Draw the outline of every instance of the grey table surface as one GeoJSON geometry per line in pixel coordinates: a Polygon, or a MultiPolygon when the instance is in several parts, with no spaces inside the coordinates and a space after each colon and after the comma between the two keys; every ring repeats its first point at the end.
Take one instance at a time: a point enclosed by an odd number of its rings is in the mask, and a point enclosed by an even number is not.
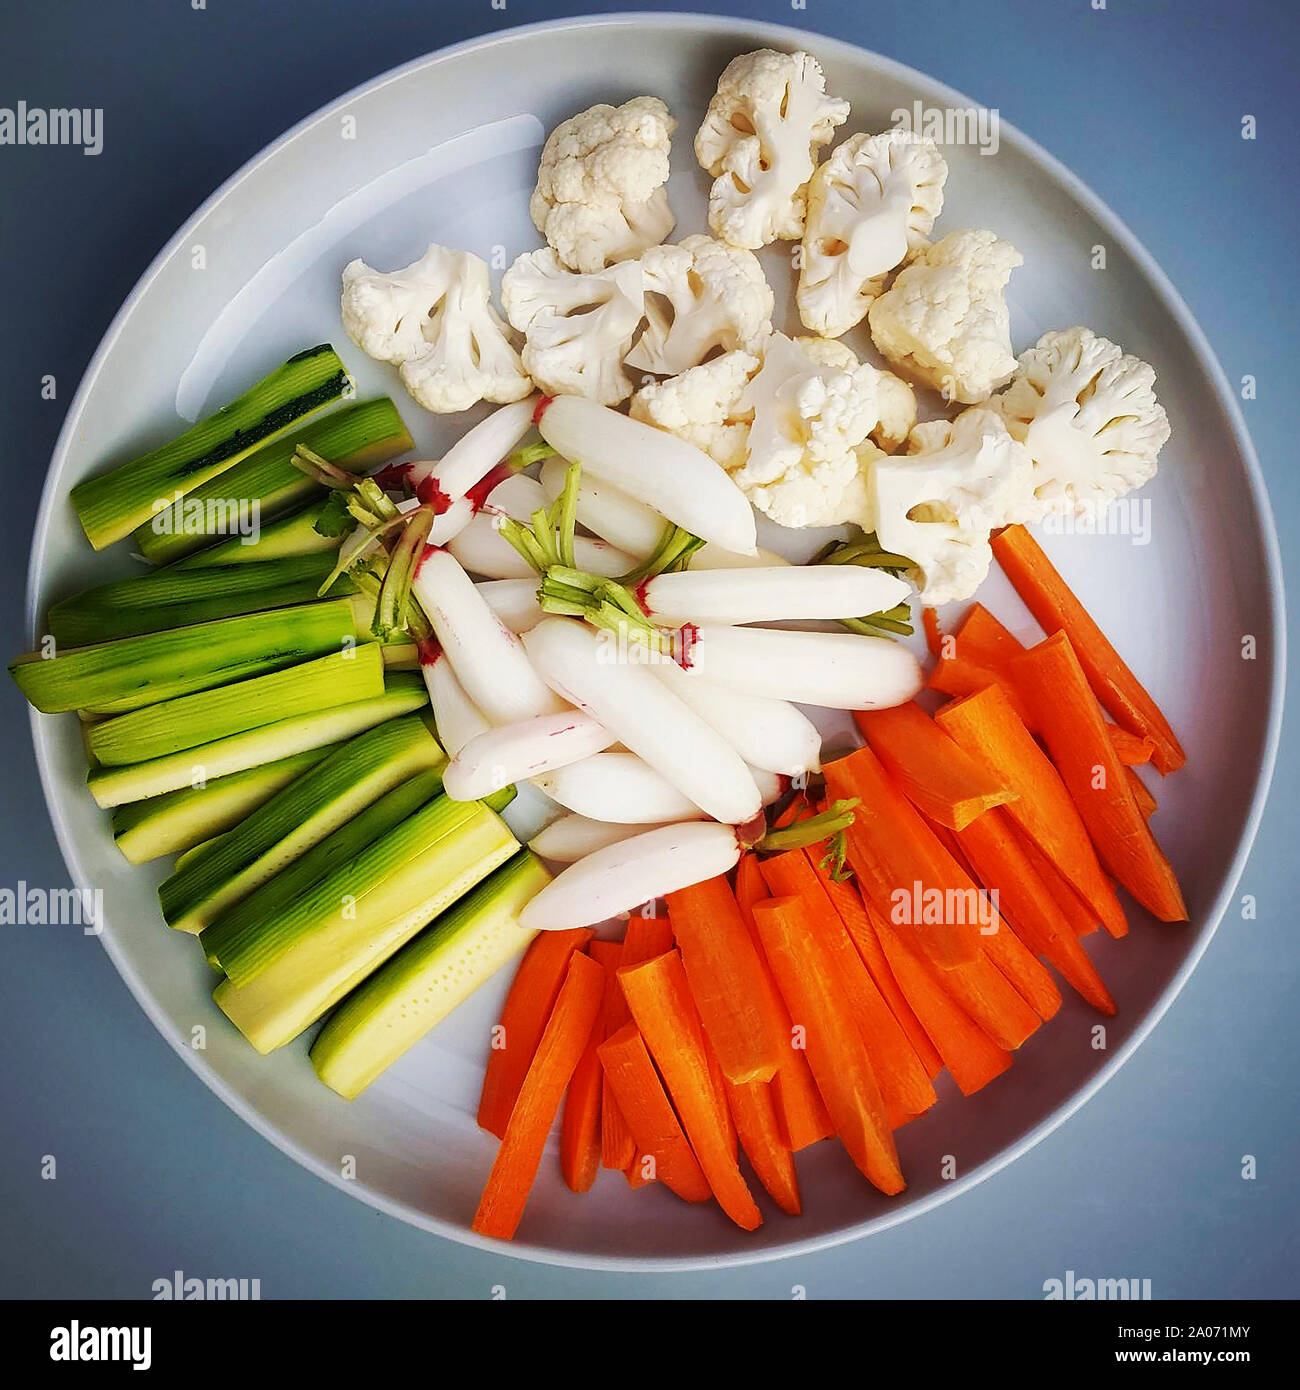
{"type": "MultiPolygon", "coordinates": [[[[752,1269],[634,1277],[547,1268],[470,1250],[403,1226],[319,1182],[247,1128],[179,1062],[136,1005],[96,941],[71,928],[1,927],[0,1014],[4,1033],[0,1147],[0,1292],[7,1296],[144,1298],[169,1273],[260,1278],[262,1297],[488,1298],[497,1285],[511,1298],[789,1298],[797,1285],[813,1298],[1041,1298],[1045,1279],[1077,1274],[1151,1278],[1154,1297],[1293,1297],[1299,1292],[1296,958],[1298,740],[1288,728],[1270,803],[1240,890],[1257,900],[1254,921],[1231,912],[1192,979],[1151,1038],[1101,1093],[1035,1150],[955,1202],[861,1243],[752,1269]],[[1258,1176],[1242,1180],[1242,1155],[1255,1155],[1258,1176]],[[41,1178],[45,1154],[57,1156],[57,1178],[41,1178]]],[[[169,234],[215,186],[284,129],[345,89],[426,51],[501,27],[589,11],[696,9],[786,22],[853,41],[920,68],[990,106],[1068,164],[1128,222],[1182,291],[1233,381],[1255,376],[1258,395],[1244,406],[1264,468],[1292,581],[1300,496],[1293,438],[1295,386],[1299,155],[1296,136],[1300,11],[1290,0],[783,0],[585,6],[530,0],[6,0],[0,3],[0,105],[103,107],[104,152],[0,147],[0,463],[8,505],[0,598],[7,647],[21,648],[28,545],[45,466],[76,383],[115,310],[169,234]],[[1239,138],[1244,115],[1256,117],[1257,139],[1239,138]],[[46,374],[56,378],[55,400],[41,398],[46,374]]],[[[22,700],[6,681],[0,730],[0,886],[68,882],[42,800],[22,700]]]]}

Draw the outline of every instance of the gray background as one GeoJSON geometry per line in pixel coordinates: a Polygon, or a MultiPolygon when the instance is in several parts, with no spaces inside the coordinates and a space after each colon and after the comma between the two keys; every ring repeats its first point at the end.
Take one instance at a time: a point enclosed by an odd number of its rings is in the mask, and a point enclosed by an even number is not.
{"type": "MultiPolygon", "coordinates": [[[[0,1294],[147,1298],[152,1281],[171,1272],[261,1278],[264,1297],[485,1297],[500,1283],[511,1297],[788,1297],[796,1283],[814,1297],[1041,1297],[1043,1281],[1072,1269],[1081,1275],[1150,1277],[1156,1297],[1290,1297],[1300,1292],[1296,1100],[1296,738],[1286,737],[1273,797],[1241,888],[1259,904],[1253,922],[1230,913],[1189,985],[1144,1047],[1095,1100],[1029,1155],[951,1204],[860,1244],[749,1270],[641,1278],[550,1269],[465,1249],[402,1226],[317,1181],[243,1125],[158,1038],[95,941],[73,928],[3,927],[0,1011],[5,1033],[0,1141],[0,1294]],[[40,1181],[41,1155],[58,1157],[57,1181],[40,1181]],[[1257,1180],[1241,1180],[1242,1155],[1257,1156],[1257,1180]]],[[[0,591],[6,647],[20,649],[28,543],[47,459],[75,384],[116,308],[169,234],[218,183],[288,126],[352,85],[436,47],[501,27],[588,10],[700,9],[792,23],[848,39],[918,67],[999,111],[1069,165],[1127,221],[1181,289],[1233,381],[1254,374],[1259,398],[1244,406],[1267,476],[1291,579],[1300,496],[1293,438],[1297,301],[1297,6],[1284,0],[1085,0],[826,0],[594,6],[478,0],[212,0],[197,12],[189,0],[0,0],[0,105],[104,107],[105,153],[0,147],[0,460],[7,502],[0,591]],[[1237,138],[1244,113],[1259,121],[1254,144],[1237,138]],[[57,401],[39,399],[43,374],[57,376],[57,401]]],[[[0,885],[68,881],[42,804],[22,701],[7,680],[0,690],[0,885]]]]}

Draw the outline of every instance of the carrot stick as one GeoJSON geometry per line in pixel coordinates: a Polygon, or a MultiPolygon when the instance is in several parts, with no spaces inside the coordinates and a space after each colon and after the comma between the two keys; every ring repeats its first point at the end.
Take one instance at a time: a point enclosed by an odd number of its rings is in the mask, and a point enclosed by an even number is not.
{"type": "Polygon", "coordinates": [[[1120,762],[1127,767],[1141,766],[1151,762],[1156,750],[1155,741],[1148,736],[1139,736],[1131,733],[1118,724],[1106,723],[1106,730],[1120,762]]]}
{"type": "Polygon", "coordinates": [[[948,973],[937,969],[924,954],[911,948],[899,932],[873,912],[870,922],[892,972],[913,1010],[921,1021],[961,1092],[970,1096],[1011,1066],[1011,1052],[998,1046],[960,1006],[945,987],[948,973]]]}
{"type": "Polygon", "coordinates": [[[703,1028],[691,996],[680,956],[675,950],[641,964],[620,969],[619,978],[634,1019],[663,1080],[696,1157],[714,1195],[725,1212],[741,1229],[754,1230],[763,1220],[737,1164],[732,1145],[733,1127],[713,1083],[703,1028]]]}
{"type": "Polygon", "coordinates": [[[727,1099],[741,1145],[759,1181],[783,1212],[796,1216],[801,1214],[801,1201],[794,1159],[777,1112],[771,1084],[759,1081],[736,1083],[726,1081],[727,1099]]]}
{"type": "Polygon", "coordinates": [[[818,864],[814,855],[808,854],[809,859],[878,990],[889,1006],[920,1060],[928,1078],[932,1081],[943,1069],[943,1061],[926,1031],[898,985],[870,922],[868,911],[853,883],[833,880],[829,871],[818,864]]]}
{"type": "Polygon", "coordinates": [[[602,1142],[601,1133],[601,1099],[603,1076],[597,1050],[604,1037],[602,1012],[598,1012],[585,1047],[568,1087],[561,1122],[561,1172],[567,1186],[574,1192],[585,1192],[591,1188],[601,1165],[602,1142]]]}
{"type": "Polygon", "coordinates": [[[1157,808],[1157,801],[1150,790],[1131,766],[1126,766],[1127,779],[1129,786],[1139,810],[1145,819],[1149,821],[1157,808]]]}
{"type": "Polygon", "coordinates": [[[1062,1001],[1060,992],[1051,975],[1021,939],[1013,927],[1001,920],[1000,913],[997,930],[984,937],[986,954],[1043,1022],[1058,1013],[1062,1001]]]}
{"type": "Polygon", "coordinates": [[[1076,933],[1022,847],[1005,812],[995,809],[958,834],[960,841],[981,882],[990,890],[997,889],[1004,927],[1010,922],[1013,931],[1033,953],[1046,957],[1076,991],[1102,1012],[1112,1016],[1116,1012],[1113,999],[1080,943],[1076,933]]]}
{"type": "Polygon", "coordinates": [[[600,1013],[606,976],[598,963],[579,951],[571,953],[563,982],[521,1086],[472,1225],[473,1231],[502,1239],[514,1237],[543,1155],[545,1145],[564,1095],[600,1013]]]}
{"type": "Polygon", "coordinates": [[[639,1150],[638,1161],[627,1177],[633,1187],[645,1185],[647,1167],[676,1195],[690,1202],[707,1201],[713,1194],[678,1120],[637,1026],[629,1022],[601,1044],[597,1051],[604,1073],[639,1150]]]}
{"type": "Polygon", "coordinates": [[[1023,644],[981,603],[975,601],[966,612],[956,634],[956,645],[959,653],[998,670],[1003,670],[1011,659],[1023,650],[1023,644]]]}
{"type": "MultiPolygon", "coordinates": [[[[625,1171],[636,1159],[635,1143],[610,1086],[608,1077],[603,1075],[601,1091],[601,1161],[603,1167],[625,1171]]],[[[607,982],[601,1020],[601,1035],[605,1040],[631,1020],[617,975],[626,947],[626,938],[623,943],[595,940],[588,947],[589,953],[604,967],[607,982]]]]}
{"type": "Polygon", "coordinates": [[[726,878],[718,877],[669,894],[667,900],[679,952],[707,1036],[728,1082],[770,1081],[783,1059],[787,1043],[780,1016],[771,1008],[762,977],[762,963],[726,878]]]}
{"type": "Polygon", "coordinates": [[[588,928],[540,933],[531,943],[517,971],[493,1037],[476,1119],[481,1127],[503,1139],[513,1107],[560,990],[572,955],[590,941],[594,933],[588,928]]]}
{"type": "Polygon", "coordinates": [[[1026,725],[1033,731],[1032,717],[1021,699],[1008,670],[1008,661],[1024,649],[1019,640],[981,604],[975,603],[967,612],[952,641],[940,656],[928,681],[930,688],[954,696],[973,694],[992,685],[999,685],[1026,725]]]}
{"type": "Polygon", "coordinates": [[[674,928],[668,913],[660,912],[653,916],[634,915],[629,918],[623,939],[624,964],[635,964],[672,950],[674,945],[674,928]]]}
{"type": "Polygon", "coordinates": [[[1100,706],[1066,633],[1058,632],[1017,658],[1013,665],[1025,697],[1038,714],[1047,747],[1084,821],[1105,866],[1135,899],[1162,921],[1187,921],[1188,913],[1173,868],[1155,840],[1135,800],[1123,766],[1108,735],[1100,706]]]}
{"type": "Polygon", "coordinates": [[[812,927],[807,906],[798,898],[786,896],[755,905],[755,920],[771,966],[796,1024],[803,1026],[809,1063],[838,1135],[856,1166],[880,1191],[893,1195],[906,1187],[870,1057],[852,1013],[851,1003],[812,927]]]}
{"type": "Polygon", "coordinates": [[[992,547],[999,564],[1045,633],[1063,630],[1070,639],[1088,682],[1101,703],[1117,722],[1134,734],[1151,737],[1156,744],[1153,762],[1162,775],[1182,767],[1186,756],[1173,730],[1160,709],[1023,526],[1010,526],[992,539],[992,547]]]}
{"type": "Polygon", "coordinates": [[[927,648],[931,654],[937,658],[941,655],[943,636],[936,610],[930,607],[923,607],[922,612],[922,624],[927,648]]]}
{"type": "Polygon", "coordinates": [[[855,712],[854,719],[874,752],[914,806],[932,820],[952,829],[961,829],[990,808],[1016,799],[1016,794],[950,739],[915,701],[887,709],[855,712]]]}
{"type": "MultiPolygon", "coordinates": [[[[960,887],[964,876],[923,818],[886,773],[875,753],[862,747],[849,756],[827,764],[823,769],[830,798],[858,798],[854,821],[846,833],[849,861],[865,896],[882,916],[888,916],[898,895],[960,887]]],[[[918,936],[924,950],[945,970],[973,960],[980,954],[977,936],[969,925],[947,920],[926,922],[918,936]]]]}
{"type": "Polygon", "coordinates": [[[1083,821],[1060,774],[1019,719],[1001,689],[994,687],[951,702],[936,712],[935,721],[971,755],[982,761],[1020,795],[1017,801],[1008,803],[1008,813],[1043,851],[1115,937],[1128,931],[1122,908],[1099,863],[1083,821]]]}
{"type": "Polygon", "coordinates": [[[871,978],[846,929],[809,860],[801,849],[763,859],[759,865],[774,897],[794,896],[803,900],[810,931],[825,952],[826,958],[844,991],[868,1051],[891,1128],[897,1128],[933,1105],[937,1098],[923,1064],[871,978]]]}
{"type": "Polygon", "coordinates": [[[1084,936],[1095,932],[1101,924],[1098,915],[1082,900],[1077,892],[1061,875],[1053,863],[1019,827],[1010,822],[1013,834],[1019,847],[1034,870],[1047,888],[1060,913],[1069,923],[1076,936],[1084,936]]]}

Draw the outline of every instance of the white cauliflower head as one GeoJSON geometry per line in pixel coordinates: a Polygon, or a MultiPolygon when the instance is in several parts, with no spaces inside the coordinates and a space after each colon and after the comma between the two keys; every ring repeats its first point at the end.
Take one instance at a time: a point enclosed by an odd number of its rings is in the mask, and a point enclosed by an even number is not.
{"type": "Polygon", "coordinates": [[[868,319],[877,350],[906,374],[942,392],[947,399],[968,403],[981,402],[1006,381],[1017,365],[1010,344],[1009,312],[1003,294],[1011,273],[1024,259],[1012,245],[986,230],[959,230],[921,251],[897,276],[890,288],[871,303],[868,319]]]}
{"type": "Polygon", "coordinates": [[[432,244],[419,260],[402,269],[387,273],[376,271],[359,258],[347,264],[342,275],[341,315],[347,335],[371,358],[399,365],[403,383],[416,401],[435,414],[462,411],[484,400],[502,404],[522,399],[533,389],[504,323],[492,305],[488,264],[473,254],[432,244]]]}
{"type": "Polygon", "coordinates": [[[544,146],[529,209],[534,223],[565,265],[578,272],[595,272],[614,262],[637,258],[644,250],[665,240],[676,223],[667,198],[671,136],[677,125],[660,99],[643,95],[616,107],[600,103],[562,122],[551,133],[544,146]]]}
{"type": "Polygon", "coordinates": [[[761,364],[758,357],[739,350],[724,354],[663,381],[646,384],[631,398],[631,416],[665,430],[699,447],[731,473],[745,466],[752,411],[742,405],[745,388],[761,364]]]}
{"type": "Polygon", "coordinates": [[[908,557],[914,564],[908,575],[918,587],[923,602],[930,606],[970,598],[987,575],[992,559],[989,537],[991,530],[1021,517],[1032,492],[1032,465],[1026,448],[1011,436],[996,411],[980,406],[963,411],[955,420],[920,423],[910,432],[907,455],[879,456],[870,464],[868,482],[870,501],[867,523],[885,549],[908,557]]]}
{"type": "Polygon", "coordinates": [[[673,376],[701,363],[712,353],[753,349],[772,331],[773,294],[755,254],[702,235],[691,235],[676,245],[652,247],[642,257],[647,328],[625,361],[631,368],[673,376]]]}
{"type": "Polygon", "coordinates": [[[694,141],[699,164],[715,179],[709,198],[709,224],[716,236],[733,245],[754,250],[778,239],[797,239],[803,234],[808,182],[814,171],[818,150],[832,139],[834,130],[848,118],[849,103],[826,95],[824,74],[818,61],[806,52],[787,53],[764,49],[733,58],[724,71],[694,141]]]}
{"type": "Polygon", "coordinates": [[[878,420],[870,432],[870,438],[883,452],[892,452],[902,446],[916,421],[917,411],[915,392],[909,384],[893,374],[860,362],[850,347],[836,340],[817,337],[800,337],[794,340],[805,354],[820,365],[850,372],[865,369],[875,373],[878,420]]]}
{"type": "Polygon", "coordinates": [[[923,246],[942,208],[947,166],[934,141],[899,128],[876,135],[857,134],[840,144],[816,170],[810,181],[797,296],[798,311],[806,328],[827,338],[838,338],[862,320],[874,299],[883,292],[887,275],[923,246]]]}
{"type": "Polygon", "coordinates": [[[1013,436],[1024,443],[1034,464],[1034,495],[1039,517],[1052,509],[1085,516],[1149,481],[1157,471],[1158,454],[1171,433],[1167,417],[1154,392],[1155,373],[1148,364],[1123,352],[1119,346],[1078,325],[1060,332],[1049,332],[1020,357],[1018,371],[1005,391],[990,402],[1001,414],[1013,436]]]}
{"type": "Polygon", "coordinates": [[[502,301],[511,324],[524,335],[523,364],[538,387],[546,393],[581,395],[610,407],[631,395],[634,386],[621,365],[643,316],[642,270],[638,261],[623,261],[596,273],[578,274],[566,269],[553,249],[543,248],[520,256],[502,278],[502,301]]]}

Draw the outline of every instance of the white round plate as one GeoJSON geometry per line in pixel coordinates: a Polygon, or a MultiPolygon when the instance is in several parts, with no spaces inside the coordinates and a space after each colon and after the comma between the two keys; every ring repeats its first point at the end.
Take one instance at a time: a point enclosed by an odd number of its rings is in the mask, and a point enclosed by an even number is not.
{"type": "MultiPolygon", "coordinates": [[[[1047,329],[1084,322],[1155,365],[1174,433],[1151,487],[1149,544],[1122,537],[1046,537],[1060,567],[1166,709],[1188,748],[1188,767],[1160,788],[1156,828],[1181,875],[1193,922],[1161,927],[1136,912],[1126,941],[1093,940],[1095,957],[1120,1006],[1104,1053],[1088,1045],[1093,1015],[1074,999],[1020,1051],[1010,1072],[968,1100],[946,1083],[939,1105],[898,1134],[909,1191],[893,1201],[870,1189],[831,1142],[799,1155],[806,1214],[795,1220],[773,1212],[755,1235],[740,1233],[714,1208],[687,1206],[652,1188],[634,1194],[612,1173],[581,1198],[564,1189],[554,1156],[546,1160],[515,1244],[484,1243],[467,1230],[496,1145],[472,1121],[486,1042],[507,982],[494,980],[351,1105],[316,1081],[302,1042],[265,1059],[252,1052],[209,1001],[210,975],[191,938],[169,932],[157,914],[154,872],[125,865],[84,785],[85,765],[76,719],[34,717],[34,735],[51,816],[75,881],[105,890],[105,947],[142,1006],[192,1069],[266,1138],[351,1195],[437,1234],[551,1263],[645,1269],[764,1260],[828,1245],[901,1221],[965,1190],[1052,1131],[1117,1069],[1168,1005],[1206,945],[1235,885],[1263,802],[1280,719],[1283,636],[1278,554],[1258,466],[1222,372],[1177,293],[1121,223],[1053,159],[1004,125],[996,155],[970,145],[946,147],[951,173],[941,227],[991,226],[1025,253],[1009,288],[1015,346],[1021,350],[1047,329]],[[956,1155],[959,1180],[940,1180],[940,1154],[956,1155]],[[194,1024],[207,1027],[206,1051],[188,1046],[194,1024]],[[356,1155],[356,1179],[339,1178],[342,1155],[356,1155]],[[1256,637],[1258,659],[1242,660],[1243,635],[1256,637]],[[1107,248],[1104,272],[1090,266],[1097,245],[1107,248]]],[[[660,14],[587,18],[508,31],[419,59],[350,93],[284,135],[217,191],[161,252],[114,320],[74,400],[52,462],[34,541],[29,599],[33,632],[51,599],[134,564],[126,555],[92,556],[67,500],[74,482],[161,441],[305,345],[333,340],[366,392],[392,392],[425,452],[447,442],[465,419],[433,421],[404,397],[394,371],[367,360],[347,341],[338,321],[339,269],[355,255],[385,269],[411,262],[431,240],[480,252],[498,269],[538,242],[526,210],[541,142],[554,123],[594,102],[657,93],[679,119],[670,191],[682,234],[702,229],[707,181],[693,160],[690,141],[720,72],[731,56],[762,46],[805,47],[824,61],[830,91],[852,100],[850,130],[887,128],[896,109],[966,107],[972,104],[919,73],[844,43],[769,25],[660,14]]],[[[1024,637],[1035,629],[996,575],[980,595],[1024,637]]],[[[775,284],[788,284],[787,245],[765,254],[775,284]]]]}

